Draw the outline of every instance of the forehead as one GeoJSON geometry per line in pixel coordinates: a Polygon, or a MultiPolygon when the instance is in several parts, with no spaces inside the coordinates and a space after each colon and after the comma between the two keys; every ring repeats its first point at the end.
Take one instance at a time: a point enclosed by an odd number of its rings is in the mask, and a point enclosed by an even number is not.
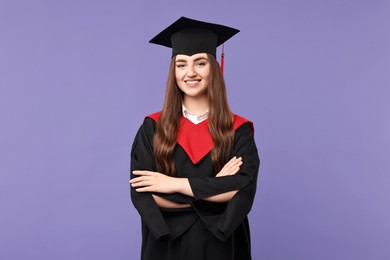
{"type": "Polygon", "coordinates": [[[184,61],[192,61],[197,60],[202,58],[207,59],[208,59],[207,53],[197,53],[195,54],[190,56],[182,54],[180,54],[176,55],[176,59],[174,60],[179,61],[177,60],[184,61]]]}

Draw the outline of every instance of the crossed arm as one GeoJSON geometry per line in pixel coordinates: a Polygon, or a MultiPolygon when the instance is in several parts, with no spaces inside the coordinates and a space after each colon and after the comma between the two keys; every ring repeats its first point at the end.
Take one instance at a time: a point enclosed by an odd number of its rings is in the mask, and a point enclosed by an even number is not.
{"type": "MultiPolygon", "coordinates": [[[[131,186],[136,189],[137,192],[154,192],[170,194],[173,193],[180,193],[192,197],[194,197],[188,178],[183,178],[171,177],[158,172],[148,171],[142,171],[136,170],[132,173],[137,176],[139,176],[130,180],[131,186]]],[[[241,157],[238,158],[234,157],[229,162],[228,161],[216,176],[216,178],[231,175],[235,175],[239,170],[243,162],[241,157]]],[[[165,199],[157,195],[153,194],[153,198],[159,207],[170,208],[179,208],[190,207],[190,204],[179,204],[165,199]]],[[[206,201],[222,203],[230,201],[239,190],[235,190],[204,198],[206,201]]]]}

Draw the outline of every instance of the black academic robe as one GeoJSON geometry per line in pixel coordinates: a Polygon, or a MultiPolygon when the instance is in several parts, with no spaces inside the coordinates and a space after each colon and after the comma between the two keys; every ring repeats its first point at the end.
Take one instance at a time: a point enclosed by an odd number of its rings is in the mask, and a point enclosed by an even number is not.
{"type": "MultiPolygon", "coordinates": [[[[168,200],[179,203],[188,203],[192,207],[181,209],[169,209],[159,208],[155,202],[151,193],[138,193],[131,187],[131,200],[141,216],[142,228],[142,239],[141,260],[246,260],[251,259],[251,247],[249,226],[247,216],[252,206],[255,194],[259,164],[258,152],[254,141],[252,124],[242,118],[235,116],[240,122],[235,125],[236,131],[231,156],[243,157],[243,164],[237,174],[216,178],[209,151],[204,154],[195,152],[190,148],[199,147],[199,143],[208,143],[207,139],[193,140],[195,135],[187,135],[188,132],[202,132],[202,126],[195,125],[183,117],[182,122],[187,127],[181,133],[181,142],[176,146],[173,156],[176,168],[176,177],[187,177],[195,197],[186,196],[181,194],[156,194],[168,200]],[[232,190],[239,190],[229,203],[213,203],[202,199],[232,190]]],[[[146,170],[157,171],[153,157],[153,138],[158,118],[155,114],[146,118],[137,133],[131,150],[131,170],[146,170]]],[[[201,145],[200,150],[207,151],[207,145],[201,145]]],[[[207,120],[201,123],[204,128],[207,124],[207,120]]],[[[131,178],[136,177],[131,174],[131,178]]]]}

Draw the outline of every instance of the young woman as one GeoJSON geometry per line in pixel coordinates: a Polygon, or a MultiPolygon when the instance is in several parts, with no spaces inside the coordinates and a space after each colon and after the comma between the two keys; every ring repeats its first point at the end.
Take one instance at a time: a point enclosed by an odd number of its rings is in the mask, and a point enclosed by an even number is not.
{"type": "Polygon", "coordinates": [[[218,63],[215,58],[217,46],[236,34],[238,30],[220,25],[202,22],[182,17],[150,41],[172,48],[172,59],[167,84],[165,101],[162,111],[146,117],[135,138],[131,154],[131,198],[141,217],[142,223],[142,246],[141,259],[149,260],[206,260],[251,259],[250,236],[247,215],[251,209],[256,190],[257,175],[259,166],[259,159],[253,136],[253,126],[251,122],[231,112],[227,103],[225,83],[218,63]]]}

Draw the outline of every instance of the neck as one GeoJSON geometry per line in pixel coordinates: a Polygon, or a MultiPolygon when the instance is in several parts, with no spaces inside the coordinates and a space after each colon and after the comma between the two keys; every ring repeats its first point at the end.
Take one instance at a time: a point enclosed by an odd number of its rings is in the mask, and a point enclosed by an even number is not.
{"type": "Polygon", "coordinates": [[[200,97],[196,97],[184,96],[184,98],[183,103],[186,108],[187,109],[192,113],[197,115],[201,115],[205,113],[207,111],[208,107],[208,101],[207,96],[203,95],[205,96],[200,97]]]}

